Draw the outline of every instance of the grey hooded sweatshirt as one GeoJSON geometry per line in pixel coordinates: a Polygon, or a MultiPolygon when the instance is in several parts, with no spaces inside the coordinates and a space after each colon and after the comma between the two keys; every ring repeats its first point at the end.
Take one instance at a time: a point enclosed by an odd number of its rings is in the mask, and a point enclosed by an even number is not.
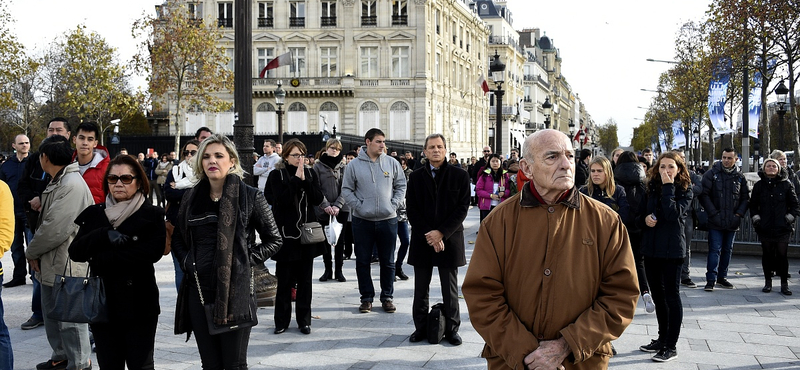
{"type": "Polygon", "coordinates": [[[383,153],[378,157],[376,161],[372,161],[366,152],[366,148],[362,148],[357,158],[353,160],[346,166],[342,186],[341,195],[351,210],[353,216],[370,221],[381,221],[397,217],[396,210],[405,197],[406,185],[405,176],[399,161],[383,153]]]}

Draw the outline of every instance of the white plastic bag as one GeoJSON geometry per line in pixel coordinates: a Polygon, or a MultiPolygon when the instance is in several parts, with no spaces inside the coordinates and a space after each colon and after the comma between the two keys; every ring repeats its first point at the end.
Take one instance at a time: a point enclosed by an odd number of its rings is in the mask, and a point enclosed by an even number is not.
{"type": "Polygon", "coordinates": [[[329,215],[329,219],[330,221],[328,225],[324,227],[326,238],[328,242],[331,246],[335,246],[341,233],[343,226],[333,215],[329,215]]]}

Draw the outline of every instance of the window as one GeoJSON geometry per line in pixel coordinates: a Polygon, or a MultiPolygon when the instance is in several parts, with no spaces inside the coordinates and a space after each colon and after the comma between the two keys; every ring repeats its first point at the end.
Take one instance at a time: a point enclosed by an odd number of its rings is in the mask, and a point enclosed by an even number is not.
{"type": "Polygon", "coordinates": [[[362,4],[361,23],[362,26],[377,26],[377,4],[376,0],[362,0],[362,4]]]}
{"type": "Polygon", "coordinates": [[[288,106],[287,113],[287,126],[286,128],[287,132],[308,132],[308,112],[306,107],[303,103],[295,102],[288,106]]]}
{"type": "Polygon", "coordinates": [[[389,130],[392,140],[411,140],[410,129],[410,111],[408,106],[405,102],[399,101],[392,104],[390,111],[390,126],[389,130]]]}
{"type": "Polygon", "coordinates": [[[409,47],[405,46],[399,47],[392,47],[392,78],[408,78],[410,75],[410,68],[409,63],[410,59],[409,54],[409,47]]]}
{"type": "Polygon", "coordinates": [[[327,130],[332,131],[334,127],[338,130],[341,130],[339,119],[339,107],[334,103],[329,101],[322,104],[319,110],[320,115],[325,118],[321,118],[319,126],[321,132],[325,128],[324,123],[327,122],[327,130]]]}
{"type": "Polygon", "coordinates": [[[407,4],[407,0],[392,0],[392,25],[407,25],[408,23],[407,4]]]}
{"type": "Polygon", "coordinates": [[[435,24],[435,28],[436,34],[440,34],[440,11],[437,9],[434,14],[435,24]]]}
{"type": "Polygon", "coordinates": [[[202,9],[202,4],[200,3],[188,3],[187,5],[187,9],[189,14],[189,18],[194,19],[201,19],[203,18],[202,9]]]}
{"type": "Polygon", "coordinates": [[[265,134],[277,133],[277,114],[275,111],[275,107],[270,103],[264,102],[259,104],[256,110],[254,133],[265,134]]]}
{"type": "Polygon", "coordinates": [[[379,120],[380,114],[379,108],[375,102],[367,101],[362,104],[359,110],[359,119],[358,132],[367,132],[371,128],[379,128],[380,124],[379,120]]]}
{"type": "Polygon", "coordinates": [[[294,48],[289,48],[290,51],[293,58],[293,63],[290,68],[290,72],[295,73],[295,76],[299,77],[300,76],[305,75],[306,60],[305,59],[305,48],[301,47],[294,48]]]}
{"type": "Polygon", "coordinates": [[[361,62],[360,77],[363,78],[378,78],[378,47],[362,47],[360,57],[361,62]]]}
{"type": "Polygon", "coordinates": [[[333,47],[322,47],[320,50],[320,57],[321,75],[319,76],[326,77],[335,77],[337,74],[337,48],[333,47]]]}
{"type": "MultiPolygon", "coordinates": [[[[265,67],[269,61],[275,57],[274,52],[274,48],[257,48],[257,70],[256,75],[258,75],[265,67]]],[[[265,78],[274,78],[276,69],[272,69],[267,71],[266,70],[265,78]]]]}
{"type": "Polygon", "coordinates": [[[436,81],[440,81],[441,73],[440,64],[441,54],[437,52],[435,56],[434,73],[434,78],[436,81]]]}
{"type": "Polygon", "coordinates": [[[290,2],[290,27],[305,27],[306,6],[305,2],[290,2]]]}
{"type": "Polygon", "coordinates": [[[258,2],[258,27],[265,28],[270,28],[274,26],[273,9],[273,2],[258,2]]]}
{"type": "Polygon", "coordinates": [[[233,28],[233,2],[222,2],[218,4],[218,26],[225,28],[233,28]]]}
{"type": "Polygon", "coordinates": [[[321,26],[324,27],[328,26],[330,27],[334,27],[337,25],[336,16],[336,1],[324,1],[320,3],[322,7],[321,18],[321,26]]]}
{"type": "Polygon", "coordinates": [[[226,51],[226,56],[228,57],[228,61],[226,67],[226,69],[233,72],[235,67],[234,63],[235,49],[231,48],[227,48],[226,51]]]}

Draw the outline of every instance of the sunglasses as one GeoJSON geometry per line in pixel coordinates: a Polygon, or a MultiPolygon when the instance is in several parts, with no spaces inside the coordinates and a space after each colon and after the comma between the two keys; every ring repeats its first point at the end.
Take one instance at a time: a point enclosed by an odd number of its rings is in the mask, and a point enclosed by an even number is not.
{"type": "Polygon", "coordinates": [[[184,152],[183,150],[183,155],[186,156],[192,155],[193,156],[197,154],[197,150],[193,150],[191,151],[185,150],[184,152]]]}
{"type": "Polygon", "coordinates": [[[108,175],[106,178],[107,183],[110,184],[115,184],[120,180],[121,180],[123,184],[128,185],[126,184],[131,184],[134,179],[136,179],[136,176],[126,174],[126,175],[119,176],[115,175],[108,175]]]}

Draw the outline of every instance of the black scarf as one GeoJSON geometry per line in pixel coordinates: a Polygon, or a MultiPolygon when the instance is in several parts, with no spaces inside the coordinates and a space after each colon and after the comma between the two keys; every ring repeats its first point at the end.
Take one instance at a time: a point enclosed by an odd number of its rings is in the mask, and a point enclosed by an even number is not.
{"type": "Polygon", "coordinates": [[[343,153],[341,151],[338,156],[334,157],[327,155],[327,153],[322,153],[319,159],[322,163],[332,169],[335,169],[338,164],[341,163],[343,157],[343,153]]]}

